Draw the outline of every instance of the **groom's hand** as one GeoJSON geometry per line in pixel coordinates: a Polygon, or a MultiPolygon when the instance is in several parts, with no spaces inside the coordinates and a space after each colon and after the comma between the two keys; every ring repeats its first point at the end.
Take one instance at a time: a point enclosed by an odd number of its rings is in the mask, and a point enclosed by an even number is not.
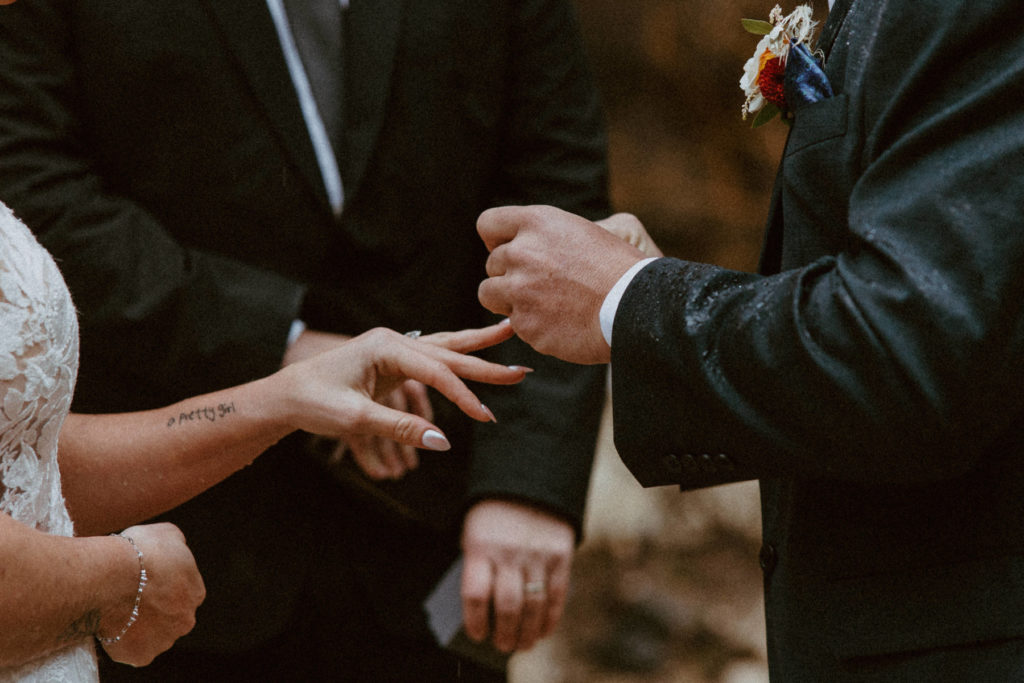
{"type": "Polygon", "coordinates": [[[601,333],[599,315],[604,298],[619,278],[635,263],[646,257],[643,252],[590,221],[552,207],[533,206],[529,207],[504,207],[485,211],[478,220],[477,229],[491,254],[486,263],[488,279],[481,283],[478,292],[480,303],[491,311],[508,316],[517,335],[539,352],[572,362],[586,364],[604,363],[610,361],[610,350],[601,333]]]}

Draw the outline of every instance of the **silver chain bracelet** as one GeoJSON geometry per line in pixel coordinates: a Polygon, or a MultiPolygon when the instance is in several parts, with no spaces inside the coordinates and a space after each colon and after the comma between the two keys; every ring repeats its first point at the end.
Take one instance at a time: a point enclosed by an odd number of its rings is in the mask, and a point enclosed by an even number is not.
{"type": "Polygon", "coordinates": [[[130,628],[137,621],[139,613],[139,607],[144,588],[148,580],[146,570],[144,564],[144,558],[143,554],[131,537],[121,533],[112,534],[110,535],[121,537],[127,541],[135,552],[137,556],[139,564],[139,583],[131,614],[127,622],[116,636],[108,638],[96,635],[97,640],[104,644],[113,644],[119,642],[130,628]]]}

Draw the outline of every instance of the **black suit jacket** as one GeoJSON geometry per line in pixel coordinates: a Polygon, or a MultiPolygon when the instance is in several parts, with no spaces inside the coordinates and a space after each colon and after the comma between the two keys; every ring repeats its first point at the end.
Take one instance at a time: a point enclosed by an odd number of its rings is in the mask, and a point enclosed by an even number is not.
{"type": "MultiPolygon", "coordinates": [[[[1024,358],[1024,46],[1019,3],[1008,0],[953,2],[942,0],[839,0],[820,38],[835,96],[797,111],[779,173],[761,274],[756,275],[664,258],[644,269],[627,290],[615,321],[612,352],[615,440],[624,461],[644,485],[678,484],[685,489],[756,477],[762,482],[765,583],[770,664],[775,681],[916,680],[901,655],[1024,636],[1024,394],[1020,390],[1024,358]],[[872,679],[859,678],[881,662],[872,679]]],[[[979,680],[978,672],[950,670],[927,680],[979,680]]]]}
{"type": "MultiPolygon", "coordinates": [[[[475,296],[486,255],[474,227],[480,210],[503,203],[549,203],[594,216],[607,214],[604,138],[597,99],[587,76],[570,6],[562,0],[521,0],[481,3],[474,0],[355,0],[347,13],[345,139],[339,161],[347,200],[339,223],[332,214],[273,24],[263,0],[85,1],[40,0],[0,8],[0,194],[58,258],[81,315],[82,361],[75,409],[92,413],[147,408],[269,374],[279,367],[291,321],[309,312],[318,328],[353,335],[374,326],[431,331],[476,326],[488,321],[475,296]]],[[[537,368],[517,389],[480,389],[481,398],[499,416],[499,425],[472,425],[437,401],[439,420],[456,447],[449,455],[423,454],[423,466],[393,492],[452,543],[463,511],[470,501],[492,496],[528,501],[579,524],[601,402],[602,373],[550,362],[512,341],[491,355],[537,368]]],[[[332,524],[320,502],[343,493],[292,443],[261,458],[253,466],[167,517],[183,526],[206,578],[209,596],[190,642],[206,647],[243,648],[276,633],[295,606],[295,594],[317,545],[331,538],[332,524]]]]}

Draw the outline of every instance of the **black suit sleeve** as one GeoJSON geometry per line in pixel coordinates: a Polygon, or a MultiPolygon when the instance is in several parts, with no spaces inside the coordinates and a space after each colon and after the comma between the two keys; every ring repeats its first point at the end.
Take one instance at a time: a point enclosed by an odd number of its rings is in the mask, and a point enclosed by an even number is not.
{"type": "Polygon", "coordinates": [[[210,252],[188,248],[174,239],[154,215],[111,189],[76,108],[79,78],[64,2],[20,2],[0,8],[0,152],[0,195],[35,232],[59,261],[81,315],[84,353],[98,353],[103,359],[99,364],[83,363],[83,373],[99,365],[117,368],[168,395],[179,396],[248,380],[279,368],[290,324],[297,312],[303,291],[298,284],[283,277],[210,252]]]}
{"type": "Polygon", "coordinates": [[[627,289],[614,323],[612,368],[616,445],[642,484],[699,486],[746,478],[824,478],[871,482],[919,482],[965,473],[1021,416],[1024,400],[1018,386],[1024,365],[1024,108],[1024,45],[1016,3],[950,3],[936,2],[875,2],[846,19],[851,32],[836,42],[851,44],[844,71],[833,73],[848,112],[827,140],[814,140],[808,123],[834,105],[826,103],[798,112],[783,164],[783,238],[791,253],[805,252],[778,275],[761,276],[669,259],[650,264],[627,289]],[[812,242],[839,245],[812,258],[812,242]],[[838,192],[849,205],[839,209],[829,201],[838,192]]]}
{"type": "MultiPolygon", "coordinates": [[[[605,139],[600,105],[587,69],[571,4],[560,0],[530,0],[511,3],[516,9],[511,36],[513,61],[506,87],[508,94],[506,136],[502,143],[500,171],[494,185],[491,204],[551,204],[594,219],[608,215],[605,139]]],[[[482,398],[498,417],[498,424],[475,426],[469,499],[497,496],[531,501],[580,525],[604,393],[604,367],[575,366],[540,356],[516,339],[498,347],[490,356],[500,362],[526,365],[536,369],[520,386],[512,389],[481,389],[482,398]]]]}

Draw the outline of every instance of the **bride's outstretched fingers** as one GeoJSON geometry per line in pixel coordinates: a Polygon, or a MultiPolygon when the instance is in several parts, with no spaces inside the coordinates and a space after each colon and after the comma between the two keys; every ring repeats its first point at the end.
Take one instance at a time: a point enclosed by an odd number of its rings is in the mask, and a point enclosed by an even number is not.
{"type": "Polygon", "coordinates": [[[506,318],[500,322],[483,328],[467,329],[451,332],[440,332],[420,337],[419,341],[428,343],[460,353],[468,353],[490,347],[500,343],[514,336],[510,320],[506,318]]]}
{"type": "Polygon", "coordinates": [[[378,363],[379,373],[385,377],[417,380],[436,389],[472,418],[482,421],[495,421],[494,416],[460,378],[492,384],[515,384],[522,380],[530,369],[519,366],[512,367],[500,365],[417,340],[403,338],[402,345],[389,348],[381,354],[378,363]]]}
{"type": "MultiPolygon", "coordinates": [[[[494,421],[494,416],[461,378],[490,384],[513,384],[521,381],[529,370],[522,367],[510,367],[493,363],[385,329],[375,329],[360,335],[338,347],[307,360],[287,366],[267,380],[274,396],[261,402],[286,425],[312,433],[335,438],[349,438],[354,435],[379,436],[419,448],[445,449],[444,436],[431,422],[419,415],[382,405],[392,390],[411,378],[434,388],[472,418],[481,421],[494,421]]],[[[463,335],[456,332],[449,341],[459,348],[496,343],[510,334],[506,323],[463,335]]]]}

